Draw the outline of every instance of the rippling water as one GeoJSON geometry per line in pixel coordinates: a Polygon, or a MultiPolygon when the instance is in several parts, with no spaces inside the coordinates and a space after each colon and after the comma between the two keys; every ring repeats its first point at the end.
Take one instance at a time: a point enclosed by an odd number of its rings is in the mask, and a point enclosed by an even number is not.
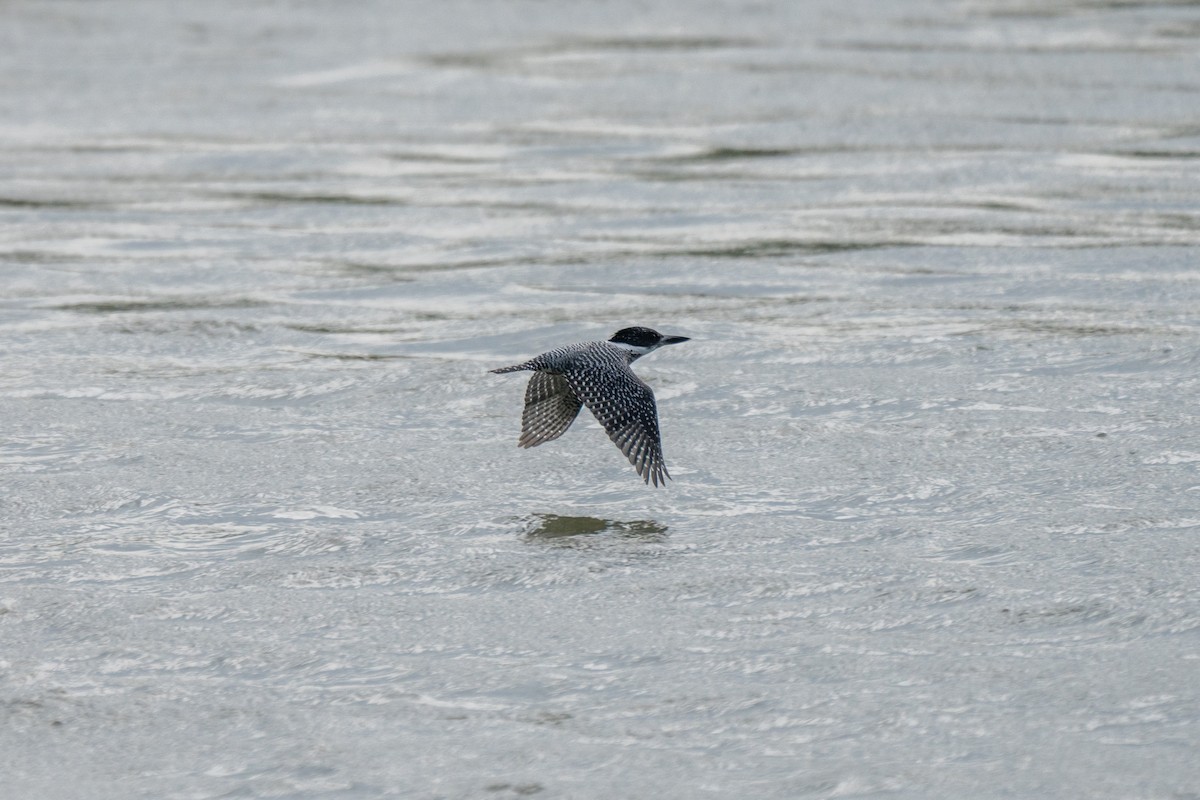
{"type": "Polygon", "coordinates": [[[0,330],[4,353],[0,381],[0,780],[13,798],[1197,797],[1200,785],[1199,384],[1200,8],[1191,3],[1020,2],[598,3],[63,2],[0,8],[0,330]],[[516,449],[523,381],[486,370],[635,323],[694,338],[638,363],[658,395],[672,484],[645,488],[590,417],[544,448],[516,449]]]}

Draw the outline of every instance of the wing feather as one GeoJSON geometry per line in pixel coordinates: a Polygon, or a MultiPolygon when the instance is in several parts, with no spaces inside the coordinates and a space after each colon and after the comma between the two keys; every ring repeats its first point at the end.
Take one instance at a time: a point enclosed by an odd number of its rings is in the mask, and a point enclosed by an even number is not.
{"type": "Polygon", "coordinates": [[[562,375],[543,372],[535,372],[528,383],[525,396],[525,405],[522,416],[522,432],[518,443],[520,447],[531,448],[560,437],[569,427],[581,409],[581,401],[572,391],[570,385],[562,375]]]}
{"type": "Polygon", "coordinates": [[[605,429],[609,437],[627,458],[646,483],[662,485],[669,476],[663,456],[656,404],[652,390],[625,365],[617,370],[606,364],[604,369],[578,369],[570,371],[564,376],[573,394],[585,404],[605,429]]]}

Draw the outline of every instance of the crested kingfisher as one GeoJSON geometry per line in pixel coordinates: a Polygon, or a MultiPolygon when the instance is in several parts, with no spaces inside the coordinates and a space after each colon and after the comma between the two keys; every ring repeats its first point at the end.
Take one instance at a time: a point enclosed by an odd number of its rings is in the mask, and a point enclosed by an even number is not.
{"type": "Polygon", "coordinates": [[[618,331],[608,340],[572,344],[546,352],[520,364],[491,370],[495,374],[529,370],[534,373],[527,385],[519,447],[530,448],[558,438],[568,429],[584,404],[589,409],[647,484],[662,485],[669,476],[663,457],[655,398],[649,386],[634,374],[630,366],[635,360],[663,346],[689,341],[689,337],[664,335],[645,327],[629,327],[618,331]]]}

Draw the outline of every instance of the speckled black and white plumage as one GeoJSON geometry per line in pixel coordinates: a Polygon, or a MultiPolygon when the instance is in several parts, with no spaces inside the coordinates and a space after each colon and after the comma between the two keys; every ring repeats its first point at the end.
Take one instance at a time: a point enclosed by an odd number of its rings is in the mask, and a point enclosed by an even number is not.
{"type": "Polygon", "coordinates": [[[608,341],[575,344],[549,351],[521,364],[493,370],[496,374],[526,370],[535,371],[527,387],[519,446],[529,448],[557,438],[565,432],[577,415],[582,405],[586,405],[647,484],[662,485],[669,476],[663,457],[656,405],[652,390],[632,372],[630,364],[638,358],[664,345],[687,341],[686,337],[664,336],[648,328],[627,328],[619,331],[608,341]]]}

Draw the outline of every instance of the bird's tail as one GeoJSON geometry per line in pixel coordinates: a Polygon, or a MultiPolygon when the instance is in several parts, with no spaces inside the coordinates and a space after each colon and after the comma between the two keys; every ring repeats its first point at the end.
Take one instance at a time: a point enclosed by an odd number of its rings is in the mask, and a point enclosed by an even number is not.
{"type": "Polygon", "coordinates": [[[500,374],[530,369],[529,368],[528,364],[520,364],[511,366],[489,370],[490,373],[500,374]]]}

